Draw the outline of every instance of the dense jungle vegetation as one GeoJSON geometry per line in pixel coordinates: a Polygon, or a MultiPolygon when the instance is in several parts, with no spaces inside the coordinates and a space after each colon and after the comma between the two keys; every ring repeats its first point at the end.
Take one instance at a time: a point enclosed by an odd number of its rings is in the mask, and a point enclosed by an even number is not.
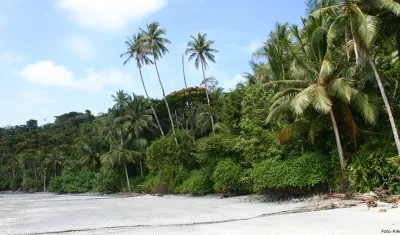
{"type": "Polygon", "coordinates": [[[85,113],[71,112],[57,116],[54,123],[38,126],[37,120],[28,120],[25,125],[0,127],[0,190],[41,190],[66,193],[134,191],[138,192],[185,193],[200,195],[216,192],[224,193],[293,192],[308,190],[342,192],[364,192],[376,187],[388,189],[393,193],[400,193],[400,169],[399,165],[400,145],[397,125],[400,125],[400,0],[308,0],[307,4],[308,16],[302,20],[302,25],[278,24],[260,49],[254,52],[253,59],[250,63],[252,71],[243,75],[246,81],[231,91],[224,91],[207,71],[208,63],[216,63],[214,42],[201,33],[191,37],[182,60],[182,83],[182,90],[166,95],[161,83],[167,80],[156,64],[168,50],[166,30],[157,22],[150,23],[126,41],[126,52],[121,55],[121,62],[136,69],[141,77],[146,96],[125,93],[122,89],[112,96],[115,103],[106,113],[95,116],[87,109],[85,113]],[[146,89],[146,79],[141,72],[142,66],[151,66],[156,69],[163,96],[161,100],[149,98],[146,89]],[[185,66],[195,66],[199,71],[199,87],[186,87],[185,66]]]}

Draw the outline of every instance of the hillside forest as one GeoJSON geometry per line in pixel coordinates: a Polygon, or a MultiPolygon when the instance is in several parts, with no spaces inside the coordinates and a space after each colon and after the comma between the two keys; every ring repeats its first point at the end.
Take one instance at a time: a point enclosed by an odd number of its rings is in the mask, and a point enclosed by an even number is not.
{"type": "Polygon", "coordinates": [[[219,87],[217,78],[206,72],[210,63],[219,63],[215,59],[218,50],[204,32],[188,37],[187,49],[182,54],[182,67],[181,90],[165,94],[163,84],[169,80],[156,65],[168,51],[169,39],[166,31],[158,21],[146,24],[125,41],[126,50],[121,53],[121,63],[135,70],[141,79],[145,96],[128,93],[123,90],[116,91],[112,97],[114,104],[107,112],[93,115],[90,110],[61,114],[51,123],[39,126],[37,120],[28,120],[24,125],[0,127],[0,190],[43,191],[66,193],[97,192],[111,193],[124,191],[202,195],[213,193],[285,193],[298,194],[308,192],[367,192],[375,188],[389,189],[392,194],[400,193],[400,143],[398,129],[400,121],[400,0],[307,0],[307,17],[301,19],[302,25],[279,23],[258,50],[254,52],[250,65],[251,70],[243,74],[243,82],[238,84],[235,89],[227,91],[219,87]],[[146,88],[147,82],[141,71],[145,65],[156,69],[163,99],[149,98],[146,88]],[[186,66],[195,66],[199,72],[198,87],[187,87],[185,73],[186,66]]]}

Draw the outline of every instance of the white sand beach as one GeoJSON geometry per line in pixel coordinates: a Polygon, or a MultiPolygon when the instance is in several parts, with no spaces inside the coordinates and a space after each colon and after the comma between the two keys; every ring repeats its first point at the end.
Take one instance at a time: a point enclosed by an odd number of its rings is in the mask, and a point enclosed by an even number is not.
{"type": "Polygon", "coordinates": [[[378,212],[382,207],[368,209],[364,203],[350,208],[311,212],[293,213],[302,208],[316,206],[311,201],[275,203],[252,200],[252,196],[235,197],[222,199],[216,196],[196,197],[176,196],[168,195],[161,197],[147,195],[134,197],[67,195],[40,194],[6,194],[0,195],[0,234],[73,234],[77,235],[98,234],[139,234],[143,235],[158,234],[168,235],[177,234],[202,234],[256,235],[275,234],[333,234],[337,235],[366,234],[382,234],[382,230],[400,230],[400,208],[387,209],[387,212],[378,212]]]}

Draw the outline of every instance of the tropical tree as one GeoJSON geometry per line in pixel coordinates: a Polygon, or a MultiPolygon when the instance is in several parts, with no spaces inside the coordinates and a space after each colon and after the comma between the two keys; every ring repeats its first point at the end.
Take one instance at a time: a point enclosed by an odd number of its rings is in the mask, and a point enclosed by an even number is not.
{"type": "Polygon", "coordinates": [[[136,138],[139,138],[139,135],[145,130],[151,130],[154,126],[153,119],[151,115],[152,110],[149,107],[149,101],[142,96],[138,96],[133,93],[132,96],[128,96],[128,101],[125,110],[125,115],[120,117],[115,118],[115,123],[123,124],[123,127],[133,132],[136,138]]]}
{"type": "MultiPolygon", "coordinates": [[[[205,86],[206,90],[206,94],[208,105],[211,107],[209,95],[206,78],[205,71],[208,67],[207,61],[216,62],[214,53],[218,53],[219,52],[211,47],[216,42],[212,40],[207,40],[207,34],[198,33],[197,37],[191,36],[193,40],[188,42],[187,47],[185,51],[186,55],[190,54],[188,60],[190,61],[194,59],[195,61],[195,66],[198,70],[200,63],[202,68],[203,78],[203,82],[205,86]]],[[[211,124],[213,133],[215,133],[213,116],[210,115],[211,124]]]]}
{"type": "Polygon", "coordinates": [[[142,35],[142,39],[144,42],[144,46],[149,53],[151,53],[153,57],[153,60],[157,74],[158,79],[162,92],[164,100],[168,113],[176,145],[178,145],[173,119],[171,113],[166,97],[163,85],[160,76],[157,65],[157,60],[163,57],[164,54],[168,52],[168,50],[165,44],[171,43],[168,39],[163,37],[166,33],[166,29],[160,29],[159,22],[152,22],[151,24],[147,24],[147,30],[140,29],[142,35]]]}
{"type": "MultiPolygon", "coordinates": [[[[348,59],[350,59],[350,50],[352,49],[354,52],[356,64],[363,69],[365,61],[368,61],[370,66],[372,69],[377,83],[388,115],[399,156],[400,156],[400,140],[398,132],[389,102],[379,73],[374,59],[370,52],[371,49],[379,31],[379,21],[377,16],[366,14],[361,7],[360,1],[350,0],[335,1],[333,0],[323,0],[316,5],[315,10],[310,14],[313,16],[317,16],[323,14],[328,14],[334,16],[335,20],[331,25],[327,36],[331,47],[334,51],[336,41],[344,36],[348,59]]],[[[379,0],[387,7],[392,7],[393,10],[398,4],[391,0],[379,0]]]]}
{"type": "Polygon", "coordinates": [[[110,145],[110,151],[104,154],[100,157],[102,164],[109,164],[113,166],[116,165],[122,165],[124,168],[127,184],[128,190],[131,191],[131,186],[129,181],[129,177],[126,165],[130,163],[135,161],[135,159],[142,157],[142,152],[129,148],[131,141],[136,141],[132,137],[134,136],[130,133],[121,128],[116,131],[116,134],[112,138],[110,145]]]}
{"type": "Polygon", "coordinates": [[[124,108],[128,100],[128,95],[122,90],[118,90],[115,95],[111,95],[115,103],[113,107],[111,108],[119,112],[121,112],[124,108]]]}
{"type": "MultiPolygon", "coordinates": [[[[153,61],[149,58],[150,54],[150,51],[145,46],[145,40],[143,40],[143,33],[133,34],[132,38],[128,38],[125,42],[125,43],[127,47],[127,51],[119,56],[122,57],[127,57],[123,64],[125,65],[132,59],[136,60],[136,64],[139,70],[141,80],[144,91],[146,96],[149,101],[151,100],[148,94],[144,81],[142,73],[142,69],[141,71],[143,65],[153,64],[153,61]]],[[[154,116],[159,129],[162,136],[164,137],[164,133],[154,108],[152,102],[150,102],[152,112],[154,116]]]]}
{"type": "Polygon", "coordinates": [[[288,138],[286,135],[292,136],[292,131],[297,131],[301,132],[307,130],[311,138],[323,125],[318,125],[319,121],[323,121],[320,115],[314,115],[315,123],[311,124],[305,116],[305,111],[311,108],[319,113],[323,115],[329,114],[335,137],[342,171],[344,168],[344,156],[337,121],[338,114],[335,114],[334,109],[339,110],[341,115],[345,115],[344,119],[350,124],[348,128],[356,129],[353,117],[349,108],[351,106],[358,110],[365,120],[370,123],[374,123],[377,116],[376,107],[368,101],[368,96],[359,91],[352,86],[352,81],[350,76],[354,73],[354,67],[345,62],[345,57],[339,51],[339,54],[329,54],[326,36],[332,20],[329,16],[322,16],[314,17],[312,16],[304,21],[305,26],[301,34],[294,34],[296,39],[295,43],[291,43],[288,47],[294,59],[292,67],[290,71],[290,77],[303,78],[299,81],[293,80],[283,80],[270,83],[275,83],[292,84],[273,96],[275,101],[271,107],[271,111],[267,118],[268,122],[280,115],[287,114],[287,110],[291,110],[294,114],[295,120],[289,127],[284,129],[281,133],[281,138],[288,138]]]}

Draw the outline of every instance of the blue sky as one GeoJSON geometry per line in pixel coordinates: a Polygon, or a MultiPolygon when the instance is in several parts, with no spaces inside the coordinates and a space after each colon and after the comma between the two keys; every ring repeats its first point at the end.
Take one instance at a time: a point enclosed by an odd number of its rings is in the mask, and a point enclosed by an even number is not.
{"type": "MultiPolygon", "coordinates": [[[[252,52],[266,39],[269,32],[274,29],[277,22],[300,23],[300,17],[305,15],[305,6],[302,0],[140,0],[0,0],[0,64],[1,78],[0,107],[2,111],[0,118],[0,126],[24,124],[28,119],[36,119],[41,124],[53,121],[55,116],[72,111],[84,112],[87,108],[95,114],[106,111],[113,103],[110,96],[120,89],[130,93],[144,94],[135,62],[123,66],[119,55],[126,51],[124,40],[153,20],[159,21],[161,26],[167,30],[167,37],[172,42],[168,47],[170,52],[159,62],[160,75],[167,93],[184,88],[181,63],[181,56],[191,36],[200,32],[208,34],[208,38],[216,41],[215,48],[220,51],[216,57],[217,63],[210,66],[206,73],[207,77],[214,76],[227,91],[240,81],[242,73],[250,70],[248,65],[252,52]]],[[[154,66],[144,67],[144,76],[151,97],[162,98],[154,66]]],[[[186,62],[185,67],[189,86],[199,85],[201,81],[201,71],[196,70],[193,63],[186,62]]]]}

